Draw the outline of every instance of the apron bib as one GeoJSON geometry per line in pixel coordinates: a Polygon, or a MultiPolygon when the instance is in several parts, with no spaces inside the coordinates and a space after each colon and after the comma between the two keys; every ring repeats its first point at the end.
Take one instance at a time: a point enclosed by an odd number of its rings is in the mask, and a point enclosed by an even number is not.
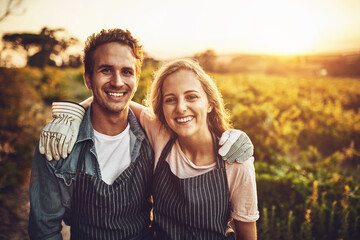
{"type": "MultiPolygon", "coordinates": [[[[225,164],[217,154],[216,162],[217,168],[211,171],[201,175],[185,179],[181,179],[172,173],[169,165],[165,160],[176,139],[170,139],[163,151],[161,155],[155,171],[154,180],[154,220],[153,224],[156,238],[163,239],[234,239],[234,232],[225,235],[228,228],[228,221],[230,214],[229,192],[225,164]]],[[[214,149],[217,151],[217,139],[213,134],[214,149]]]]}
{"type": "Polygon", "coordinates": [[[148,158],[146,153],[141,147],[138,159],[133,163],[116,179],[112,185],[107,184],[96,176],[92,176],[85,173],[85,156],[86,143],[81,151],[77,169],[77,175],[74,184],[74,188],[71,207],[71,213],[70,217],[71,225],[71,239],[152,239],[152,233],[149,227],[150,223],[149,213],[152,205],[148,201],[150,194],[149,188],[151,188],[152,165],[146,162],[148,158]]]}

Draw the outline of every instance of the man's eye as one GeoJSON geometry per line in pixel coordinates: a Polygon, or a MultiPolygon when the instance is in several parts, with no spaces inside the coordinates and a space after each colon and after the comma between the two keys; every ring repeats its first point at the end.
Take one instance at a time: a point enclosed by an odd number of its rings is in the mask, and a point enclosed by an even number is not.
{"type": "Polygon", "coordinates": [[[103,73],[109,73],[112,71],[110,69],[106,68],[105,68],[100,71],[103,73]]]}
{"type": "Polygon", "coordinates": [[[123,70],[123,74],[126,75],[133,75],[133,71],[129,70],[123,70]]]}

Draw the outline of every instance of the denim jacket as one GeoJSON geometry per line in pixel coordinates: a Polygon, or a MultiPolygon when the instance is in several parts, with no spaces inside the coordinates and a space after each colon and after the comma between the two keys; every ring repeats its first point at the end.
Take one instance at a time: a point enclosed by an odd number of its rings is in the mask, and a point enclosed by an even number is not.
{"type": "MultiPolygon", "coordinates": [[[[100,168],[97,159],[97,155],[94,143],[94,133],[91,121],[91,105],[85,115],[80,127],[77,141],[70,155],[65,159],[47,161],[46,157],[39,152],[37,143],[32,164],[31,178],[30,183],[30,204],[29,227],[29,235],[31,239],[62,239],[61,232],[62,227],[61,224],[63,219],[65,223],[69,223],[68,215],[71,205],[71,200],[73,188],[73,182],[75,179],[80,150],[86,141],[92,141],[88,150],[85,154],[85,165],[87,174],[101,178],[100,168]]],[[[154,159],[153,151],[145,133],[137,121],[131,110],[129,110],[128,119],[130,126],[130,140],[131,162],[135,161],[139,154],[140,147],[144,144],[150,158],[154,159]]]]}

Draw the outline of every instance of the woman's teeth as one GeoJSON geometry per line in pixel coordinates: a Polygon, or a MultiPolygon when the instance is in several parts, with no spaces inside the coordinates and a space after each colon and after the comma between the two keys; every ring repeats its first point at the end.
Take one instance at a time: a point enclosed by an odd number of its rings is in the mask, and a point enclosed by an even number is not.
{"type": "Polygon", "coordinates": [[[176,122],[183,123],[188,122],[194,118],[193,116],[189,116],[189,117],[180,118],[176,118],[176,122]]]}

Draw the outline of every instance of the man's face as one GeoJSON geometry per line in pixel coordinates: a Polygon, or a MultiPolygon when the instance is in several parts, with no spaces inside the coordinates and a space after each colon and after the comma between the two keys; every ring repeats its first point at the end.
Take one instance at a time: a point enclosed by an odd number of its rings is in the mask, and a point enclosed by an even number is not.
{"type": "Polygon", "coordinates": [[[99,46],[94,52],[93,61],[94,65],[92,76],[88,73],[84,74],[87,87],[92,90],[94,98],[93,101],[93,108],[109,114],[120,113],[124,110],[128,111],[129,104],[137,88],[136,67],[136,59],[133,55],[130,47],[114,42],[99,46]]]}

